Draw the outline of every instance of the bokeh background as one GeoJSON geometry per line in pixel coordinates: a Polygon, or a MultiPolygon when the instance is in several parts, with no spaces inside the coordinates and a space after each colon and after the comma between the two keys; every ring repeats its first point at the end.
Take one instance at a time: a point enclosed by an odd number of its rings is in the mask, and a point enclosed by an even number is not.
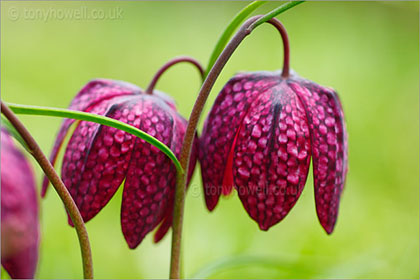
{"type": "MultiPolygon", "coordinates": [[[[319,224],[315,212],[312,175],[308,181],[300,200],[286,218],[267,232],[260,231],[244,210],[236,194],[221,200],[212,214],[206,210],[202,194],[200,173],[198,167],[186,200],[184,234],[184,272],[186,277],[217,278],[419,278],[419,2],[326,2],[306,2],[279,16],[288,30],[291,43],[291,67],[301,75],[322,84],[334,87],[339,93],[344,107],[349,135],[349,172],[335,232],[328,237],[319,224]]],[[[228,22],[247,3],[243,2],[64,2],[7,2],[1,1],[1,99],[8,102],[65,108],[77,92],[88,80],[98,77],[125,80],[145,87],[159,67],[172,57],[179,55],[191,55],[206,64],[217,39],[228,22]],[[52,16],[46,19],[33,14],[38,10],[78,10],[100,10],[111,17],[117,8],[122,10],[122,17],[111,20],[65,19],[52,16]]],[[[154,244],[150,234],[136,250],[128,250],[120,228],[121,189],[103,211],[87,225],[91,240],[96,278],[167,278],[169,266],[170,234],[160,244],[154,244]]],[[[78,278],[82,276],[80,254],[75,231],[68,225],[64,209],[57,195],[51,189],[42,202],[42,239],[39,268],[37,274],[38,278],[78,278]]],[[[228,63],[213,90],[206,107],[206,115],[221,86],[237,71],[273,70],[281,68],[283,58],[281,41],[276,30],[268,25],[259,28],[245,40],[228,63]]],[[[182,115],[188,117],[200,85],[199,75],[188,65],[180,65],[167,72],[156,87],[175,97],[182,115]]],[[[48,117],[20,116],[45,152],[49,153],[61,120],[48,117]]],[[[278,6],[283,2],[271,2],[259,8],[257,13],[264,13],[278,6]]],[[[40,169],[34,164],[39,183],[41,176],[40,169]]]]}

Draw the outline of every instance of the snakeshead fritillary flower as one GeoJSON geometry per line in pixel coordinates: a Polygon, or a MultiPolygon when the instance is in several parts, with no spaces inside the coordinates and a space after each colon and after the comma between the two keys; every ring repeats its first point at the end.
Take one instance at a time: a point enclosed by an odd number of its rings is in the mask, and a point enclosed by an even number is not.
{"type": "MultiPolygon", "coordinates": [[[[161,224],[155,236],[156,243],[164,236],[172,224],[172,212],[176,175],[175,167],[167,156],[152,145],[125,132],[109,127],[90,122],[81,121],[77,126],[67,145],[62,166],[62,177],[80,211],[84,221],[89,221],[105,206],[125,179],[121,215],[121,223],[124,236],[130,248],[135,248],[150,230],[161,224]]],[[[180,151],[187,123],[185,119],[178,114],[172,99],[157,91],[152,94],[147,94],[137,86],[124,82],[108,80],[95,80],[88,83],[71,102],[70,109],[84,111],[110,117],[134,126],[153,136],[168,146],[178,156],[180,151]]],[[[52,162],[56,161],[58,151],[73,120],[64,120],[50,158],[52,162]]],[[[195,156],[193,153],[189,175],[190,177],[195,167],[195,156]]],[[[43,187],[43,195],[49,182],[45,181],[43,187]]]]}
{"type": "Polygon", "coordinates": [[[218,96],[205,124],[200,143],[200,159],[206,203],[209,210],[213,210],[217,203],[221,193],[226,194],[230,193],[233,185],[237,189],[239,197],[250,217],[256,221],[262,230],[267,230],[285,217],[297,201],[306,182],[311,156],[313,162],[316,209],[321,224],[328,234],[332,232],[336,221],[340,197],[344,184],[347,171],[347,140],[342,108],[337,95],[332,89],[320,86],[308,80],[303,79],[293,74],[287,78],[282,78],[280,72],[258,72],[237,75],[228,82],[218,96]]]}
{"type": "Polygon", "coordinates": [[[38,206],[34,176],[28,162],[23,155],[15,146],[10,136],[3,127],[1,130],[1,262],[3,266],[12,278],[33,278],[35,273],[38,259],[39,235],[38,206]]]}

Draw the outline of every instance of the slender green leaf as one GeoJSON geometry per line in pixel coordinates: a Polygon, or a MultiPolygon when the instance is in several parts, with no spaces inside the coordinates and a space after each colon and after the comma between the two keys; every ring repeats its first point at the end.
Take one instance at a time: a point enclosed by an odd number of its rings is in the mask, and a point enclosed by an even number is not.
{"type": "Polygon", "coordinates": [[[254,28],[263,23],[280,14],[286,11],[291,8],[296,6],[306,1],[291,1],[289,2],[284,4],[273,10],[264,16],[254,23],[253,22],[253,26],[254,28]]]}
{"type": "Polygon", "coordinates": [[[175,165],[178,173],[179,172],[183,173],[183,168],[173,152],[164,144],[154,137],[132,126],[120,121],[100,115],[77,111],[73,110],[44,107],[32,106],[16,104],[6,103],[12,111],[17,114],[32,115],[37,115],[61,117],[93,122],[115,128],[129,133],[143,140],[156,147],[171,159],[175,165]]]}
{"type": "Polygon", "coordinates": [[[264,4],[269,1],[254,1],[248,5],[237,14],[229,24],[224,31],[220,37],[211,55],[206,69],[205,76],[206,77],[217,59],[225,47],[235,31],[246,18],[255,10],[260,6],[264,4]]]}
{"type": "Polygon", "coordinates": [[[30,152],[30,150],[23,139],[13,126],[9,121],[4,115],[1,115],[1,126],[5,127],[6,129],[12,136],[14,138],[29,152],[30,152]]]}

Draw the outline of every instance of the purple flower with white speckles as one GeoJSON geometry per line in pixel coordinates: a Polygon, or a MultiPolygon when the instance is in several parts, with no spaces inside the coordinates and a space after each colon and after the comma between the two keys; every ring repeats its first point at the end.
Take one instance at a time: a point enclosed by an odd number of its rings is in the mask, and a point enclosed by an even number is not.
{"type": "Polygon", "coordinates": [[[211,211],[215,207],[221,194],[229,194],[234,186],[249,216],[256,221],[262,230],[267,230],[285,217],[297,201],[306,182],[311,156],[313,163],[316,207],[319,220],[328,234],[332,232],[336,221],[340,197],[345,181],[347,170],[347,137],[342,108],[336,92],[293,74],[286,78],[282,77],[280,72],[257,72],[237,75],[228,82],[218,96],[205,124],[200,142],[199,157],[207,207],[211,211]]]}
{"type": "Polygon", "coordinates": [[[38,260],[39,234],[38,205],[34,176],[29,164],[21,152],[15,146],[11,137],[3,127],[1,130],[1,262],[3,266],[12,278],[34,278],[36,268],[38,260]]]}
{"type": "MultiPolygon", "coordinates": [[[[85,222],[89,221],[107,204],[125,179],[121,215],[121,223],[124,236],[130,248],[136,248],[148,232],[160,225],[155,236],[156,243],[164,236],[172,224],[172,215],[176,174],[176,170],[170,159],[154,146],[123,131],[91,122],[81,121],[76,127],[70,139],[65,152],[62,167],[62,179],[76,203],[85,222]]],[[[153,136],[166,145],[178,156],[180,151],[186,128],[187,122],[177,111],[173,101],[163,93],[156,91],[151,94],[147,94],[137,86],[124,82],[108,80],[93,80],[86,85],[72,101],[70,109],[83,111],[103,115],[126,123],[136,127],[153,136]]],[[[65,120],[59,132],[50,160],[55,163],[60,147],[73,120],[65,120]]],[[[189,176],[191,176],[195,166],[195,150],[192,155],[189,176]]],[[[49,183],[46,179],[43,185],[43,196],[49,183]]]]}

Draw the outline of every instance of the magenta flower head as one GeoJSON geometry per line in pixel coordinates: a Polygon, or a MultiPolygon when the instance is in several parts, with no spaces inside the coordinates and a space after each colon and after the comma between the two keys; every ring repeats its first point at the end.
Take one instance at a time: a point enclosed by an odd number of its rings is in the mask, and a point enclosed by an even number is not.
{"type": "Polygon", "coordinates": [[[12,278],[34,278],[35,273],[38,260],[39,236],[38,204],[34,176],[29,164],[21,152],[15,146],[11,137],[5,129],[1,127],[1,263],[12,278]]]}
{"type": "MultiPolygon", "coordinates": [[[[161,224],[155,236],[155,241],[159,241],[172,225],[172,212],[176,175],[176,170],[170,159],[162,152],[150,144],[123,131],[91,122],[81,121],[76,127],[68,143],[64,156],[62,167],[62,179],[76,203],[85,222],[93,218],[108,202],[125,179],[121,212],[122,231],[130,248],[136,248],[146,234],[161,224]]],[[[99,79],[89,82],[71,102],[70,109],[84,111],[110,117],[134,126],[155,137],[169,147],[178,156],[180,151],[187,123],[185,119],[178,114],[174,102],[166,95],[158,91],[148,94],[136,86],[125,82],[99,79]]],[[[55,162],[61,145],[73,120],[64,120],[51,155],[51,161],[55,162]]],[[[189,173],[190,177],[195,167],[195,154],[193,154],[189,173]]],[[[43,190],[44,195],[49,181],[44,181],[43,190]]]]}
{"type": "Polygon", "coordinates": [[[284,28],[281,32],[285,43],[285,64],[283,72],[261,72],[238,74],[229,81],[220,92],[206,120],[200,142],[199,155],[206,203],[209,210],[213,210],[217,203],[221,194],[229,194],[234,186],[242,203],[251,218],[257,222],[262,230],[267,230],[280,221],[287,215],[298,199],[306,182],[311,157],[313,164],[316,208],[319,221],[328,234],[332,232],[336,221],[341,193],[343,188],[347,171],[347,138],[342,107],[335,91],[300,77],[294,73],[289,74],[288,43],[284,28]]]}

